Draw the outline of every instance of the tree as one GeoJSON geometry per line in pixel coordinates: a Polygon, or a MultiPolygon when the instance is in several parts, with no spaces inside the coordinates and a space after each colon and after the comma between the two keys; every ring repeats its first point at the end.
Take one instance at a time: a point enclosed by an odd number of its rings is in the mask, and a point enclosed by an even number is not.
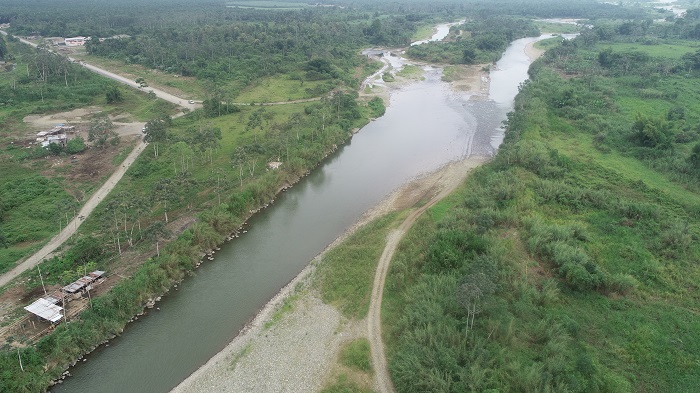
{"type": "Polygon", "coordinates": [[[162,203],[164,210],[165,222],[168,223],[169,222],[167,212],[167,203],[173,200],[177,190],[171,179],[163,178],[154,184],[151,195],[153,200],[158,203],[162,203]]]}
{"type": "Polygon", "coordinates": [[[112,85],[105,93],[107,103],[110,104],[123,102],[123,98],[122,94],[120,90],[116,85],[112,85]]]}
{"type": "Polygon", "coordinates": [[[246,125],[246,131],[252,130],[254,134],[254,139],[257,144],[257,135],[256,130],[262,130],[264,125],[269,124],[274,115],[271,113],[267,112],[265,108],[260,108],[253,112],[249,117],[248,122],[246,125]]]}
{"type": "Polygon", "coordinates": [[[170,237],[171,233],[167,228],[166,223],[162,221],[157,221],[150,224],[144,231],[143,238],[148,241],[156,242],[160,239],[170,237]]]}
{"type": "Polygon", "coordinates": [[[0,38],[0,60],[4,60],[8,54],[8,51],[4,40],[1,35],[0,38]]]}
{"type": "Polygon", "coordinates": [[[88,141],[93,143],[100,148],[105,146],[110,137],[113,138],[118,137],[117,133],[113,131],[114,126],[108,115],[106,113],[100,112],[91,119],[88,134],[88,141]]]}
{"type": "Polygon", "coordinates": [[[63,150],[62,146],[56,143],[52,142],[47,146],[52,155],[58,155],[62,153],[64,151],[63,150]]]}
{"type": "Polygon", "coordinates": [[[145,128],[145,135],[144,140],[149,143],[153,143],[154,147],[154,157],[157,158],[158,156],[158,143],[166,140],[167,136],[167,127],[171,124],[171,120],[166,114],[150,121],[146,123],[145,128]]]}
{"type": "Polygon", "coordinates": [[[633,138],[642,146],[661,149],[668,149],[672,147],[673,136],[672,129],[672,124],[660,118],[651,118],[645,115],[638,113],[632,126],[633,138]]]}
{"type": "Polygon", "coordinates": [[[239,145],[233,152],[231,162],[234,167],[238,167],[239,171],[239,178],[241,188],[243,185],[243,179],[242,181],[244,168],[246,164],[248,159],[246,149],[239,145]]]}
{"type": "Polygon", "coordinates": [[[173,200],[180,201],[183,197],[187,202],[187,206],[190,210],[193,195],[193,191],[196,191],[196,187],[198,183],[196,179],[193,178],[191,172],[179,172],[173,180],[173,184],[176,188],[177,193],[172,196],[173,200]]]}
{"type": "Polygon", "coordinates": [[[689,157],[689,162],[692,168],[700,173],[700,142],[697,142],[693,148],[689,157]]]}
{"type": "Polygon", "coordinates": [[[230,188],[230,185],[225,173],[221,168],[217,168],[212,171],[208,180],[210,185],[213,186],[217,194],[218,204],[221,205],[221,193],[226,190],[230,188]]]}
{"type": "Polygon", "coordinates": [[[171,155],[178,156],[172,158],[176,176],[178,174],[176,161],[179,157],[180,165],[180,172],[185,172],[189,171],[190,163],[193,162],[192,160],[194,153],[191,147],[187,143],[180,141],[170,147],[171,155]]]}
{"type": "Polygon", "coordinates": [[[206,160],[207,153],[209,156],[210,165],[213,162],[213,151],[219,147],[219,142],[222,138],[221,130],[217,127],[207,126],[195,134],[193,142],[197,145],[199,149],[203,154],[206,160]]]}
{"type": "Polygon", "coordinates": [[[471,44],[464,48],[462,55],[462,62],[465,64],[473,64],[476,59],[477,54],[476,50],[473,46],[472,44],[471,44]]]}
{"type": "Polygon", "coordinates": [[[464,278],[457,290],[457,298],[460,303],[467,311],[467,321],[465,335],[468,335],[469,330],[473,329],[475,315],[483,312],[484,298],[494,293],[497,287],[486,274],[482,272],[476,272],[468,275],[464,278]]]}

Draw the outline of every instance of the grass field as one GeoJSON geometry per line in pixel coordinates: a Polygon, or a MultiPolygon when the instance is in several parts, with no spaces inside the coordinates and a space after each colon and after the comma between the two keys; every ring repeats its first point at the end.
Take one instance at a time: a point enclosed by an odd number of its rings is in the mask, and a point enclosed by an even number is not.
{"type": "Polygon", "coordinates": [[[648,45],[637,43],[600,43],[597,48],[600,50],[610,48],[616,51],[637,51],[645,53],[651,56],[661,57],[675,59],[682,57],[685,53],[696,52],[700,47],[700,43],[691,42],[689,41],[660,40],[656,41],[651,41],[648,45]]]}
{"type": "Polygon", "coordinates": [[[400,217],[395,214],[390,214],[374,221],[360,228],[340,245],[329,250],[324,256],[318,268],[317,279],[314,284],[320,291],[324,301],[337,307],[345,317],[359,320],[366,316],[369,306],[369,300],[377,263],[384,247],[386,237],[391,227],[397,223],[400,217]]]}
{"type": "Polygon", "coordinates": [[[542,33],[563,34],[579,33],[581,27],[574,24],[562,23],[554,23],[539,21],[535,21],[534,23],[542,33]]]}
{"type": "Polygon", "coordinates": [[[429,39],[434,35],[435,29],[434,25],[425,25],[427,26],[422,26],[414,33],[412,37],[412,41],[417,41],[429,39]]]}
{"type": "Polygon", "coordinates": [[[285,74],[261,79],[256,81],[250,86],[244,88],[235,99],[236,102],[247,103],[283,102],[288,101],[318,97],[328,92],[333,89],[335,85],[326,81],[302,81],[289,79],[285,74]]]}
{"type": "Polygon", "coordinates": [[[204,98],[206,89],[202,85],[195,77],[185,77],[156,70],[147,68],[137,64],[127,64],[123,61],[94,56],[89,55],[85,53],[79,53],[71,56],[124,76],[134,80],[138,78],[144,78],[147,84],[185,99],[189,99],[200,100],[204,98]]]}
{"type": "Polygon", "coordinates": [[[243,1],[227,2],[226,5],[228,7],[236,7],[243,8],[260,9],[264,10],[268,9],[277,10],[296,10],[306,8],[310,6],[310,3],[292,2],[273,1],[261,0],[252,0],[248,1],[243,1]]]}

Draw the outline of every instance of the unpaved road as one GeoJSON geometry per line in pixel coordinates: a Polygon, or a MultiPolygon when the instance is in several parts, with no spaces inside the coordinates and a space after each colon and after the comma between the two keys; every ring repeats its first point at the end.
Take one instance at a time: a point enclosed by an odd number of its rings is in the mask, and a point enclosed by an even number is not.
{"type": "Polygon", "coordinates": [[[94,209],[116,185],[130,166],[145,148],[148,144],[142,140],[132,151],[126,158],[122,164],[96,192],[92,196],[84,205],[80,210],[77,217],[72,220],[62,231],[48,242],[44,247],[11,270],[0,276],[0,287],[5,285],[26,270],[30,269],[40,263],[43,259],[51,257],[53,252],[64,242],[70,238],[78,229],[85,217],[88,217],[94,209]]]}
{"type": "MultiPolygon", "coordinates": [[[[81,61],[80,64],[89,70],[139,90],[146,92],[153,92],[157,97],[170,102],[176,105],[187,108],[191,111],[202,106],[196,103],[191,103],[187,100],[173,95],[153,87],[147,87],[143,88],[138,84],[136,82],[96,66],[81,61]]],[[[68,57],[71,60],[76,61],[74,58],[68,57]]]]}
{"type": "MultiPolygon", "coordinates": [[[[0,276],[0,287],[5,285],[26,270],[30,269],[40,263],[43,259],[51,257],[53,252],[76,232],[82,222],[106,196],[120,180],[131,165],[148,144],[142,140],[127,157],[122,164],[110,177],[92,196],[83,206],[76,217],[57,235],[48,242],[44,247],[11,270],[0,276]]],[[[128,79],[103,69],[83,62],[81,65],[92,71],[137,89],[141,89],[139,85],[128,79]]],[[[200,104],[191,104],[186,100],[154,88],[147,89],[154,92],[160,98],[191,110],[196,108],[200,104]]],[[[36,48],[38,45],[22,38],[17,38],[22,42],[36,48]]],[[[129,125],[127,132],[131,133],[139,126],[129,125]]],[[[0,34],[7,35],[5,31],[0,30],[0,34]]],[[[184,115],[181,112],[178,116],[184,115]]]]}
{"type": "MultiPolygon", "coordinates": [[[[152,91],[157,97],[170,102],[176,105],[193,110],[202,106],[196,103],[191,103],[187,100],[173,95],[159,89],[150,87],[142,88],[136,82],[106,70],[82,61],[80,61],[71,57],[66,57],[70,60],[78,63],[89,70],[139,90],[146,92],[152,91]]],[[[22,38],[16,37],[21,42],[36,48],[39,45],[22,38]]],[[[7,32],[0,30],[0,34],[7,35],[7,32]]],[[[48,50],[54,53],[58,53],[50,50],[48,50]]]]}
{"type": "Polygon", "coordinates": [[[442,183],[441,191],[431,198],[429,202],[414,211],[401,223],[399,227],[388,235],[386,244],[379,261],[375,275],[367,320],[367,332],[370,343],[372,362],[376,375],[375,387],[382,393],[394,393],[394,388],[389,373],[383,344],[381,328],[381,309],[384,286],[388,270],[395,251],[400,241],[415,222],[425,211],[450,194],[463,182],[471,170],[485,162],[484,158],[473,157],[451,165],[441,176],[440,182],[442,183]]]}

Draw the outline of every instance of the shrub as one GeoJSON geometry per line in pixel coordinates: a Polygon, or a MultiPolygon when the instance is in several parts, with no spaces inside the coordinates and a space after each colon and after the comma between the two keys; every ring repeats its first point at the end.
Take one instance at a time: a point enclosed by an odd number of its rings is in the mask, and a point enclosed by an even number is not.
{"type": "Polygon", "coordinates": [[[371,117],[376,118],[381,116],[385,114],[386,109],[385,105],[382,99],[378,97],[373,97],[368,103],[368,107],[370,108],[371,112],[371,117]]]}
{"type": "Polygon", "coordinates": [[[66,148],[66,152],[69,154],[76,154],[81,152],[85,150],[86,148],[85,140],[81,137],[79,136],[77,137],[72,139],[67,142],[66,148]]]}
{"type": "Polygon", "coordinates": [[[634,290],[639,286],[639,283],[632,275],[619,273],[613,275],[609,280],[607,284],[607,288],[611,291],[616,292],[622,295],[626,295],[634,290]]]}

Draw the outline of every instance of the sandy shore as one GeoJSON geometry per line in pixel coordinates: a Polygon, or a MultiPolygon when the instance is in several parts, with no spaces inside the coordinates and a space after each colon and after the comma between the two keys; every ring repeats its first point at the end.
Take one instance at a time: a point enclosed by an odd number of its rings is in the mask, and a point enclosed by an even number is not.
{"type": "MultiPolygon", "coordinates": [[[[172,390],[175,393],[233,392],[318,392],[323,388],[329,378],[342,344],[368,334],[366,321],[348,321],[333,307],[323,303],[310,285],[316,266],[322,258],[323,252],[272,299],[229,345],[172,390]],[[281,315],[277,312],[292,303],[292,310],[281,315]],[[273,320],[272,326],[265,326],[273,320]]],[[[431,198],[464,179],[468,171],[484,162],[485,158],[474,157],[453,163],[404,185],[363,216],[358,223],[330,245],[328,250],[341,242],[362,225],[393,210],[409,208],[427,197],[431,198]]],[[[488,95],[488,78],[479,66],[465,68],[461,80],[451,84],[456,91],[476,96],[488,95]]]]}
{"type": "Polygon", "coordinates": [[[528,57],[529,57],[531,61],[533,61],[537,59],[545,53],[545,50],[540,49],[536,47],[535,46],[536,42],[530,42],[532,43],[527,44],[525,48],[525,52],[528,57]]]}

